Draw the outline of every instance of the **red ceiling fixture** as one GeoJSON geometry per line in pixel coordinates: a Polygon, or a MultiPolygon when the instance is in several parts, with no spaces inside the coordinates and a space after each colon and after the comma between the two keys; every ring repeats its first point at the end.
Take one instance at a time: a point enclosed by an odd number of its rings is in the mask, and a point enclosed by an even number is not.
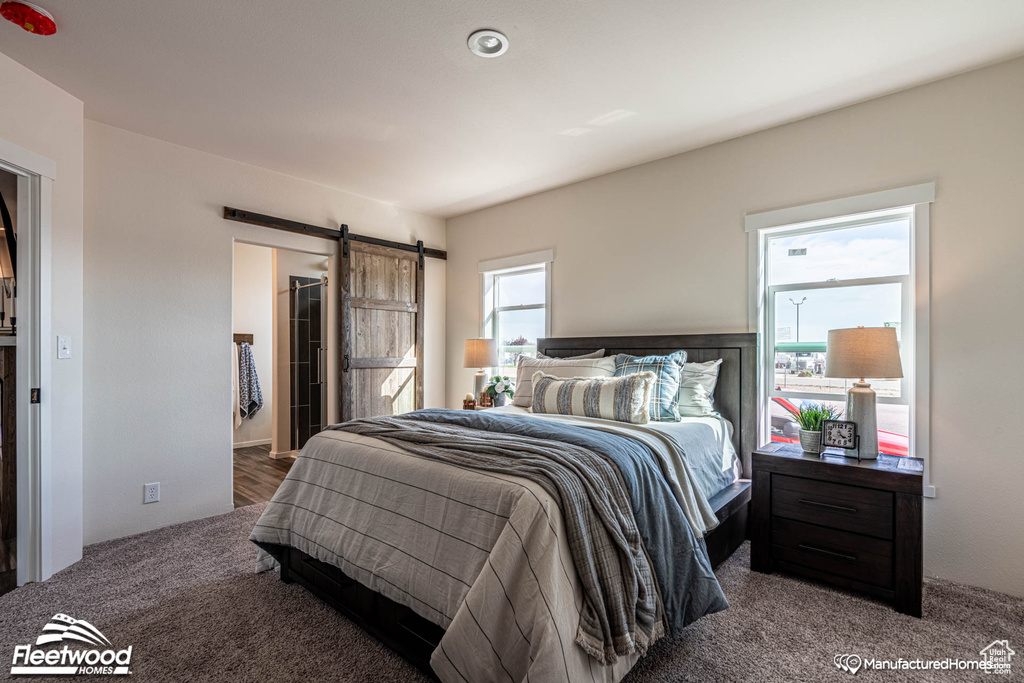
{"type": "Polygon", "coordinates": [[[20,26],[31,33],[48,36],[56,33],[56,24],[51,14],[44,9],[31,3],[17,0],[9,0],[0,3],[0,16],[20,26]]]}

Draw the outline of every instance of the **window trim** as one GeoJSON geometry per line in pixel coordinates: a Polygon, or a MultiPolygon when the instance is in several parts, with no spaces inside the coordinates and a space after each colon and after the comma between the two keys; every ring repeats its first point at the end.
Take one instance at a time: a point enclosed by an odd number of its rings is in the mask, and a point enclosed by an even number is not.
{"type": "Polygon", "coordinates": [[[495,314],[502,311],[535,309],[544,307],[545,311],[544,336],[551,336],[552,286],[552,266],[554,255],[553,250],[545,250],[478,262],[478,267],[480,288],[478,297],[479,305],[479,321],[480,337],[492,338],[495,332],[494,327],[496,320],[495,314]],[[486,295],[489,289],[493,291],[493,281],[495,277],[514,273],[537,272],[543,269],[545,278],[544,304],[538,304],[498,307],[496,299],[488,303],[486,295]]]}
{"type": "MultiPolygon", "coordinates": [[[[748,234],[749,302],[749,329],[759,333],[763,345],[759,354],[758,408],[758,443],[770,435],[769,410],[771,378],[774,362],[769,363],[769,344],[772,340],[765,326],[768,302],[767,269],[767,239],[778,233],[795,234],[848,227],[875,222],[886,216],[901,213],[910,216],[911,259],[909,276],[900,276],[913,286],[914,301],[909,311],[909,320],[902,320],[905,332],[911,330],[914,359],[913,383],[905,381],[902,390],[911,408],[910,440],[912,456],[922,459],[924,466],[924,496],[935,497],[936,489],[931,480],[930,449],[930,205],[935,199],[935,184],[932,182],[769,211],[747,213],[744,227],[748,234]]],[[[800,283],[800,288],[808,288],[807,283],[800,283]]],[[[775,291],[789,285],[777,285],[775,291]]]]}

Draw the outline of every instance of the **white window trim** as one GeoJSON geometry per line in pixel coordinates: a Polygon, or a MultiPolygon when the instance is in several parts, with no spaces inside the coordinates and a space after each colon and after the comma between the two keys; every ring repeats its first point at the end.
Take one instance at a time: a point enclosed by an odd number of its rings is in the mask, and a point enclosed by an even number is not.
{"type": "MultiPolygon", "coordinates": [[[[936,489],[931,480],[930,451],[930,205],[935,199],[935,184],[931,182],[911,186],[769,211],[746,214],[745,229],[748,233],[748,258],[750,283],[749,304],[749,330],[758,332],[763,343],[759,356],[758,409],[758,441],[770,434],[766,409],[769,393],[767,337],[762,314],[767,303],[767,288],[764,257],[766,238],[781,228],[792,229],[802,227],[811,229],[847,216],[853,221],[877,219],[881,215],[902,209],[911,209],[911,236],[912,250],[910,280],[914,285],[914,305],[911,310],[914,345],[914,380],[908,398],[914,408],[910,439],[913,456],[922,459],[924,466],[924,495],[933,499],[936,495],[936,489]]],[[[851,222],[843,220],[843,225],[848,227],[851,222]]]]}
{"type": "Polygon", "coordinates": [[[488,311],[488,306],[484,299],[484,295],[488,287],[488,279],[507,272],[527,269],[531,267],[543,267],[545,274],[545,315],[544,332],[545,336],[550,336],[551,332],[552,288],[552,265],[555,251],[549,249],[479,262],[478,266],[479,278],[479,290],[478,294],[479,308],[479,328],[481,337],[489,338],[493,332],[487,325],[488,311]]]}

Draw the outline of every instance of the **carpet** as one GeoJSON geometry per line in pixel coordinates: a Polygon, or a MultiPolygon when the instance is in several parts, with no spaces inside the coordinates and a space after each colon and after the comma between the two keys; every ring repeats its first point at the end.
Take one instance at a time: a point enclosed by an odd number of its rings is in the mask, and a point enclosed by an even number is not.
{"type": "MultiPolygon", "coordinates": [[[[40,584],[29,585],[0,598],[0,661],[11,662],[15,645],[33,643],[43,627],[57,612],[88,621],[100,629],[118,650],[132,644],[132,681],[214,681],[420,681],[426,679],[411,666],[300,587],[281,583],[276,574],[253,574],[255,549],[246,539],[264,505],[252,505],[230,513],[89,546],[82,561],[40,584]]],[[[991,677],[976,671],[859,671],[858,677],[888,681],[1018,680],[1024,672],[1024,600],[936,579],[925,582],[924,620],[900,615],[881,603],[779,575],[765,576],[749,572],[749,548],[745,543],[717,572],[732,608],[692,624],[679,637],[661,640],[625,679],[630,683],[681,681],[844,681],[851,675],[836,668],[834,655],[848,653],[876,659],[979,659],[979,651],[994,640],[1006,639],[1021,655],[1010,676],[991,677]]],[[[10,667],[3,663],[0,675],[7,676],[10,667]]]]}

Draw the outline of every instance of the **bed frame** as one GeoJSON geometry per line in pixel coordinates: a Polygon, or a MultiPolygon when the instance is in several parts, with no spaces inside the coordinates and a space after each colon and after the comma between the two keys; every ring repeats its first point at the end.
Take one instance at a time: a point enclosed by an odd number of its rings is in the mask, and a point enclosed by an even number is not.
{"type": "MultiPolygon", "coordinates": [[[[548,338],[538,340],[538,351],[552,357],[574,356],[604,348],[607,356],[625,352],[632,355],[661,355],[684,349],[690,362],[723,359],[714,398],[716,408],[734,427],[733,442],[742,463],[741,479],[712,497],[710,502],[720,523],[705,539],[712,566],[717,568],[748,536],[748,511],[751,498],[751,459],[757,436],[756,398],[758,337],[756,333],[724,334],[548,338]]],[[[363,586],[336,567],[322,562],[292,548],[281,547],[281,581],[298,583],[362,627],[430,677],[437,679],[429,664],[430,656],[445,633],[441,627],[419,616],[409,608],[363,586]]]]}

